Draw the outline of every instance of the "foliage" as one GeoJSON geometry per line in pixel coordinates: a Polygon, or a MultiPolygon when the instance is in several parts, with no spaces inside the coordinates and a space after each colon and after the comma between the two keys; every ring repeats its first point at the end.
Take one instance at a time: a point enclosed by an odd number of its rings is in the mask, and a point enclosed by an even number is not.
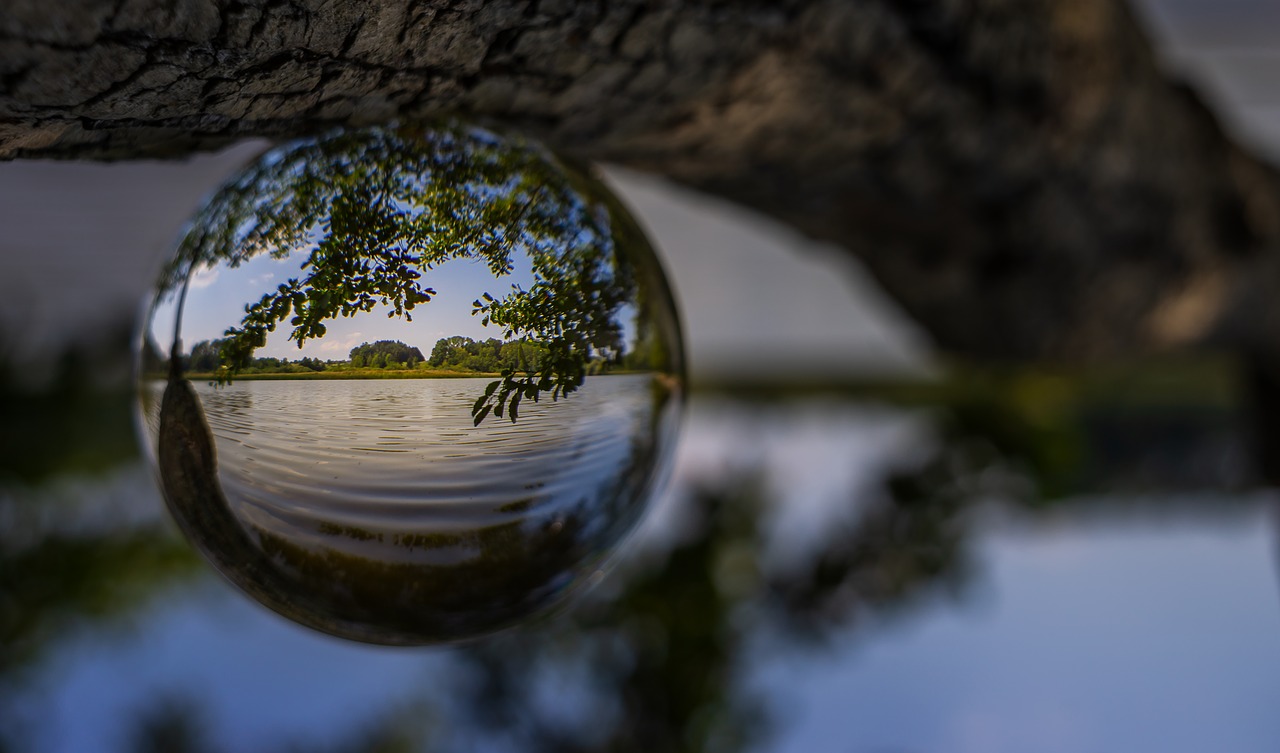
{"type": "Polygon", "coordinates": [[[438,340],[427,362],[430,367],[437,368],[443,367],[481,372],[524,371],[536,372],[543,366],[547,352],[545,348],[534,342],[524,340],[505,343],[493,337],[481,342],[462,336],[454,336],[438,340]]]}
{"type": "Polygon", "coordinates": [[[384,367],[390,364],[416,364],[424,360],[421,350],[399,341],[381,340],[373,343],[365,342],[351,350],[349,356],[353,364],[359,359],[362,364],[373,365],[376,358],[379,362],[379,367],[384,367]]]}
{"type": "MultiPolygon", "coordinates": [[[[507,342],[492,338],[479,342],[465,336],[452,336],[438,340],[429,358],[424,358],[420,349],[399,341],[383,340],[372,343],[366,342],[351,349],[349,361],[324,361],[311,357],[304,357],[295,361],[274,357],[253,358],[235,371],[238,375],[283,374],[301,374],[326,371],[353,376],[364,376],[368,369],[440,371],[446,373],[470,372],[487,373],[500,373],[504,371],[537,371],[544,364],[547,353],[545,347],[527,340],[507,342]]],[[[220,375],[226,373],[221,358],[221,349],[226,339],[199,341],[184,360],[184,370],[195,373],[220,375]]],[[[588,371],[599,366],[598,359],[587,363],[588,371]]]]}
{"type": "Polygon", "coordinates": [[[279,260],[297,252],[305,254],[302,273],[246,306],[242,322],[227,329],[219,350],[224,382],[251,364],[252,354],[286,318],[298,347],[326,333],[325,321],[387,307],[390,315],[411,320],[414,307],[429,302],[436,292],[422,281],[435,266],[457,258],[483,262],[497,278],[511,274],[515,255],[529,256],[534,282],[498,297],[488,293],[474,303],[473,315],[502,328],[504,339],[533,342],[546,353],[538,362],[501,368],[502,379],[490,386],[473,411],[477,424],[490,412],[516,419],[519,401],[550,390],[554,399],[579,387],[591,358],[615,358],[622,352],[619,309],[635,296],[634,271],[613,246],[613,204],[584,199],[580,181],[542,149],[521,140],[458,125],[344,132],[294,143],[268,153],[217,194],[200,213],[159,284],[162,294],[178,290],[197,270],[225,263],[233,267],[264,252],[279,260]]]}
{"type": "Polygon", "coordinates": [[[207,340],[198,342],[192,349],[188,361],[187,368],[192,371],[204,373],[213,372],[221,365],[221,348],[224,341],[219,339],[211,341],[207,340]]]}
{"type": "MultiPolygon", "coordinates": [[[[330,364],[313,357],[304,357],[295,361],[274,357],[262,357],[248,359],[236,372],[242,374],[295,373],[318,372],[326,370],[330,364]]],[[[229,372],[222,359],[222,350],[227,341],[223,338],[210,341],[199,341],[192,349],[185,362],[185,370],[198,373],[211,373],[218,377],[225,377],[229,372]]]]}

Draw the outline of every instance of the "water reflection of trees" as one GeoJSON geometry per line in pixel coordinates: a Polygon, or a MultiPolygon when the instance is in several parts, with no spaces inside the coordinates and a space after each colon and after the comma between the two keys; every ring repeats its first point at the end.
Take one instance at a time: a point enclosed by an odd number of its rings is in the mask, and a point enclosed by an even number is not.
{"type": "MultiPolygon", "coordinates": [[[[195,694],[188,694],[176,697],[166,697],[139,711],[131,723],[123,753],[221,753],[228,750],[216,741],[217,736],[195,694]]],[[[333,739],[294,741],[271,747],[255,746],[253,750],[265,753],[408,753],[425,750],[424,741],[430,739],[431,725],[429,711],[410,702],[379,714],[375,719],[356,725],[333,739]]]]}
{"type": "Polygon", "coordinates": [[[149,528],[105,532],[48,532],[31,546],[17,546],[6,540],[0,548],[0,598],[5,606],[0,611],[0,676],[36,660],[60,637],[81,624],[124,617],[149,601],[153,592],[170,583],[196,573],[200,565],[187,546],[156,525],[149,528]]]}
{"type": "Polygon", "coordinates": [[[53,368],[48,382],[39,388],[19,379],[13,365],[0,357],[0,579],[0,706],[6,689],[66,636],[84,625],[117,622],[141,608],[167,585],[190,577],[201,568],[197,557],[153,515],[134,522],[116,520],[97,508],[102,499],[80,500],[75,489],[105,485],[138,459],[132,428],[132,395],[121,380],[129,373],[124,357],[132,337],[132,323],[122,322],[79,349],[66,351],[53,368]],[[81,486],[59,488],[67,480],[78,480],[81,486]]]}
{"type": "MultiPolygon", "coordinates": [[[[929,459],[881,478],[875,494],[847,500],[858,514],[813,542],[784,570],[762,558],[767,487],[751,476],[705,488],[690,501],[692,523],[672,542],[660,542],[621,570],[575,611],[454,652],[458,669],[406,703],[418,717],[433,720],[429,728],[406,726],[403,715],[353,720],[350,737],[332,742],[332,750],[449,750],[470,736],[495,735],[524,750],[745,750],[762,746],[773,723],[766,700],[741,682],[743,669],[759,655],[761,636],[823,652],[827,637],[855,633],[884,615],[920,616],[961,592],[977,577],[975,549],[985,530],[981,511],[994,508],[1027,516],[1063,515],[1085,507],[1090,515],[1134,514],[1132,498],[1082,500],[1075,492],[1096,489],[1097,479],[1149,479],[1153,467],[1200,466],[1199,454],[1215,454],[1232,411],[1201,405],[1151,418],[1069,401],[1047,415],[1044,400],[1031,400],[1040,409],[1028,413],[1009,395],[1021,391],[998,382],[987,388],[949,396],[933,415],[940,445],[929,459]],[[583,692],[564,693],[578,706],[549,715],[534,699],[550,676],[571,676],[583,692]],[[1150,445],[1137,440],[1147,432],[1164,441],[1150,445]],[[1177,442],[1166,437],[1170,425],[1180,427],[1177,442]],[[1102,447],[1107,457],[1089,457],[1102,447]],[[1137,455],[1122,449],[1143,446],[1137,455]]],[[[91,623],[108,615],[75,607],[81,594],[94,592],[124,614],[146,602],[121,599],[120,593],[154,593],[177,575],[152,580],[146,568],[134,569],[109,537],[87,537],[81,543],[97,549],[93,559],[63,558],[54,541],[40,561],[9,559],[0,570],[7,603],[25,603],[12,597],[17,580],[44,583],[51,607],[91,623]]],[[[1227,497],[1180,500],[1208,517],[1232,513],[1227,497]]],[[[1143,503],[1154,520],[1166,513],[1170,500],[1152,495],[1143,503]]],[[[49,650],[64,632],[39,631],[42,650],[49,650]]],[[[198,701],[170,714],[200,717],[198,701]]]]}
{"type": "MultiPolygon", "coordinates": [[[[1076,496],[1094,477],[1147,480],[1152,451],[1090,459],[1089,447],[1112,448],[1125,444],[1124,434],[1160,430],[1168,421],[1095,421],[1087,414],[1065,409],[1056,421],[1031,420],[995,379],[994,387],[953,394],[935,420],[941,443],[927,461],[888,473],[872,493],[847,500],[858,512],[842,524],[828,526],[782,566],[765,558],[764,508],[780,502],[766,498],[764,479],[748,478],[704,489],[691,500],[695,521],[682,542],[620,575],[614,593],[602,595],[559,621],[475,647],[464,654],[463,722],[478,729],[502,729],[525,750],[748,750],[765,748],[773,723],[767,703],[741,679],[766,645],[824,651],[830,637],[850,635],[889,616],[915,617],[966,592],[978,571],[975,548],[995,508],[1031,517],[1066,514],[1083,505],[1090,515],[1133,514],[1131,498],[1086,501],[1076,496]],[[563,667],[577,667],[587,706],[565,715],[546,715],[527,702],[546,677],[563,675],[563,667]]],[[[1169,464],[1192,461],[1202,452],[1218,453],[1222,414],[1200,415],[1201,443],[1172,442],[1155,449],[1169,464]]],[[[1158,520],[1169,502],[1148,496],[1147,511],[1158,520]]],[[[1202,512],[1218,516],[1228,509],[1217,495],[1202,512]]],[[[1183,429],[1198,422],[1184,418],[1183,429]]]]}
{"type": "Polygon", "coordinates": [[[648,425],[631,432],[626,462],[595,488],[581,489],[577,502],[559,505],[555,511],[527,514],[519,500],[493,512],[493,523],[463,530],[399,528],[387,531],[348,525],[320,525],[321,542],[240,519],[227,502],[218,477],[215,443],[192,385],[174,372],[163,395],[157,443],[161,480],[169,506],[180,526],[221,572],[264,604],[302,624],[343,637],[377,643],[415,644],[472,639],[543,612],[576,591],[642,511],[656,467],[656,453],[666,445],[673,415],[663,406],[674,398],[657,387],[654,403],[638,420],[648,425]]]}

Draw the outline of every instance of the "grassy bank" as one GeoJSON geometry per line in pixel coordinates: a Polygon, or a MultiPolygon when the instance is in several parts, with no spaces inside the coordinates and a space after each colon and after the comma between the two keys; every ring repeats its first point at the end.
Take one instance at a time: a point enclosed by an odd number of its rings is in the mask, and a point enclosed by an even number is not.
{"type": "MultiPolygon", "coordinates": [[[[421,379],[500,378],[501,374],[496,372],[456,371],[441,369],[388,370],[373,368],[329,370],[316,372],[246,373],[237,374],[232,381],[274,380],[393,379],[421,379]]],[[[192,382],[212,381],[216,378],[212,372],[190,372],[183,375],[192,382]]],[[[615,376],[647,373],[651,372],[632,369],[616,369],[603,373],[588,376],[615,376]]]]}

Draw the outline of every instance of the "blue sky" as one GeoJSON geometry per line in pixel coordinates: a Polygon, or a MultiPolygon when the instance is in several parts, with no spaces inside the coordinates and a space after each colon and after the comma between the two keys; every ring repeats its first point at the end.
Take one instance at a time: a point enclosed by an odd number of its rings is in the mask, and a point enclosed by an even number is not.
{"type": "MultiPolygon", "coordinates": [[[[529,259],[514,255],[515,272],[500,279],[494,277],[482,260],[457,259],[423,272],[422,285],[438,291],[431,301],[414,309],[412,322],[391,315],[389,307],[377,307],[373,311],[326,322],[328,331],[324,339],[307,341],[302,348],[288,338],[292,330],[287,321],[269,336],[267,345],[256,352],[259,357],[271,356],[294,360],[307,356],[328,360],[345,360],[353,347],[378,340],[399,340],[428,353],[439,338],[460,335],[479,340],[503,337],[500,328],[482,326],[480,318],[471,316],[472,302],[486,292],[498,297],[509,292],[513,283],[527,288],[533,280],[529,259]]],[[[264,254],[236,268],[224,266],[200,270],[193,279],[183,320],[183,348],[189,351],[197,342],[222,337],[229,326],[240,324],[246,304],[255,301],[289,279],[302,276],[301,264],[307,258],[308,250],[299,250],[281,261],[264,254]]],[[[150,331],[158,344],[170,343],[175,301],[169,301],[158,310],[150,331]]]]}

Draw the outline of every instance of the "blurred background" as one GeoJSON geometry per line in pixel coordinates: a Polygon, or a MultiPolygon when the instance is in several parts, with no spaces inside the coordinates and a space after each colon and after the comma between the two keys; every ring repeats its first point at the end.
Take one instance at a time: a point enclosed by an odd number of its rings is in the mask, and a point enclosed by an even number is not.
{"type": "MultiPolygon", "coordinates": [[[[1246,402],[1233,364],[1205,358],[1076,373],[1029,368],[979,369],[946,360],[849,259],[743,211],[641,175],[606,167],[605,174],[659,246],[683,313],[694,389],[670,482],[606,579],[569,610],[467,647],[392,650],[341,642],[291,624],[242,597],[213,573],[176,533],[134,441],[129,376],[133,322],[155,271],[197,204],[265,144],[252,143],[182,162],[95,164],[32,162],[0,163],[0,702],[0,751],[834,750],[879,753],[938,751],[1275,751],[1280,745],[1279,502],[1252,471],[1246,402]]],[[[1280,159],[1280,9],[1262,1],[1146,0],[1137,5],[1170,70],[1193,81],[1243,144],[1280,159]]]]}

